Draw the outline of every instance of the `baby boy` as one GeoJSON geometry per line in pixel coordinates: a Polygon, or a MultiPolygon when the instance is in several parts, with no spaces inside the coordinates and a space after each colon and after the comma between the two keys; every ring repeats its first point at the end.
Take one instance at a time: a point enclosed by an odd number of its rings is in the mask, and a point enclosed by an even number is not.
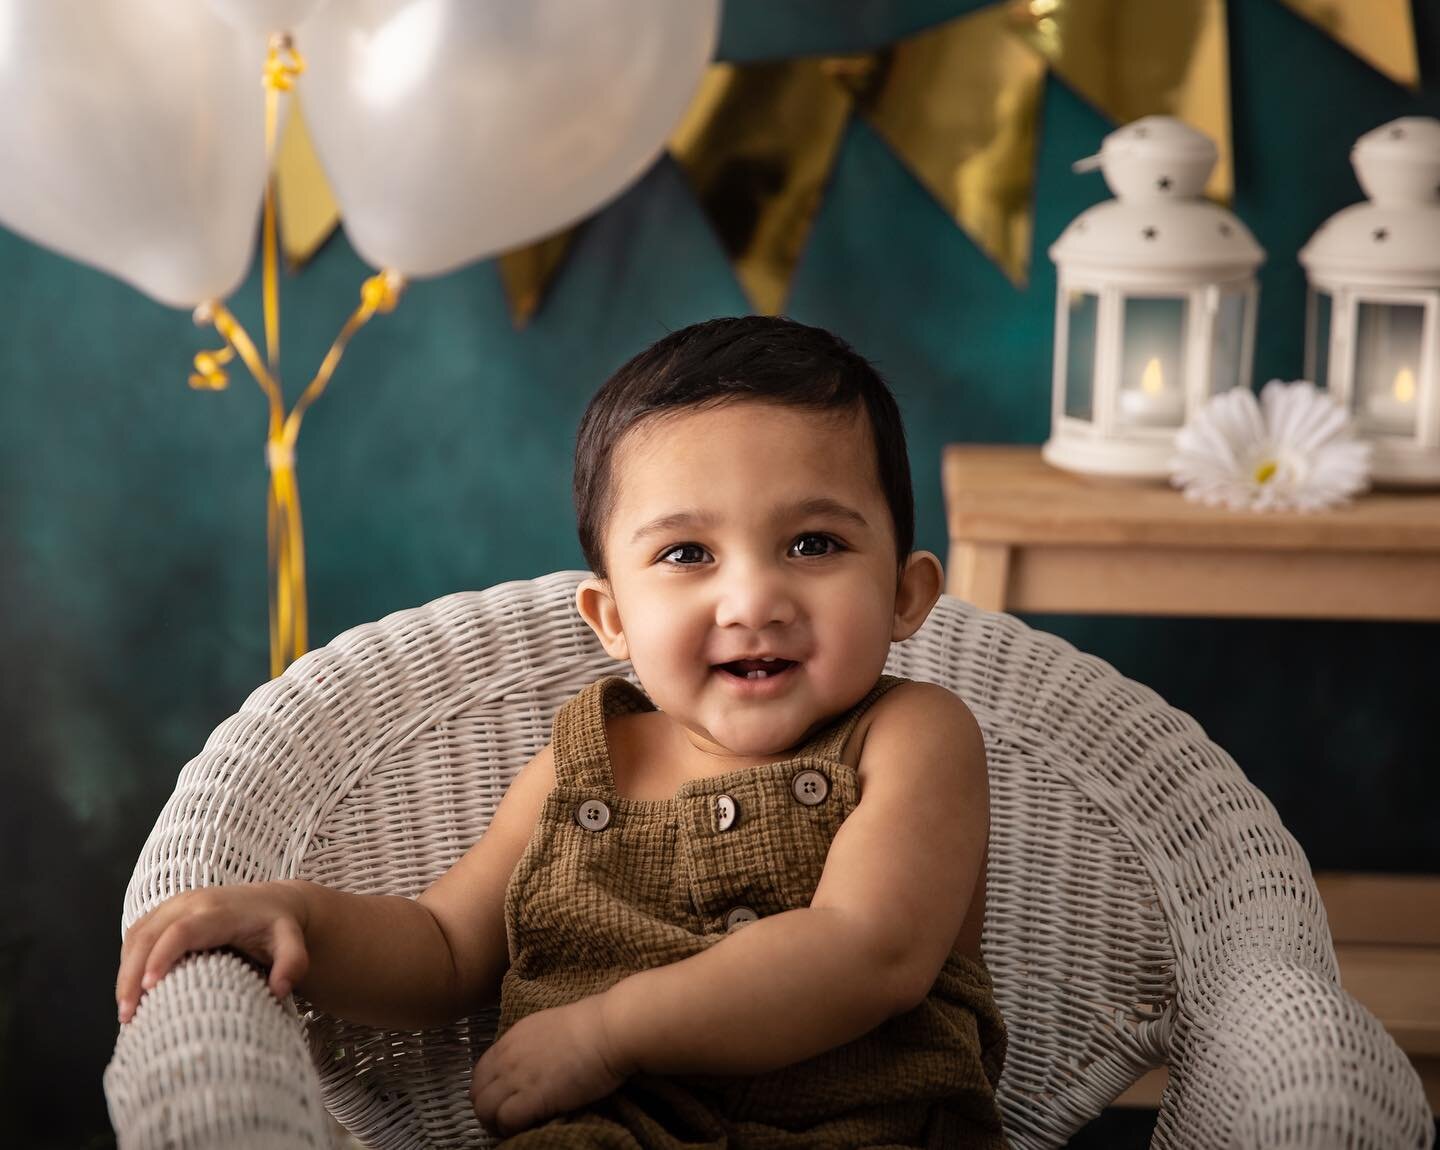
{"type": "Polygon", "coordinates": [[[993,1097],[1005,1041],[980,952],[989,800],[982,737],[965,703],[940,686],[883,675],[890,645],[915,634],[939,596],[943,573],[934,555],[913,550],[913,505],[903,429],[895,401],[872,366],[831,333],[779,318],[745,317],[698,324],[667,336],[620,368],[590,402],[578,435],[574,489],[581,544],[592,573],[577,589],[576,608],[611,656],[629,662],[643,691],[617,676],[593,685],[561,709],[554,739],[518,772],[483,838],[416,899],[353,895],[300,880],[213,888],[179,894],[137,922],[125,937],[116,991],[122,1023],[140,998],[185,952],[232,944],[270,965],[270,988],[358,1022],[402,1030],[441,1024],[501,1003],[501,1032],[475,1066],[471,1098],[482,1123],[522,1146],[657,1145],[656,1090],[678,1146],[708,1135],[735,1145],[1004,1145],[993,1097]]]}

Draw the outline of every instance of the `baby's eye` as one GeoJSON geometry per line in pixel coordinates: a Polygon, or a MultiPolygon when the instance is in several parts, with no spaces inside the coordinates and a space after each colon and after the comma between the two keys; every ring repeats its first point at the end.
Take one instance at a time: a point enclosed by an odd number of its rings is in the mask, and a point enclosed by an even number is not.
{"type": "Polygon", "coordinates": [[[792,545],[791,552],[804,557],[818,557],[840,551],[842,546],[833,537],[819,533],[810,533],[799,536],[792,545]]]}
{"type": "Polygon", "coordinates": [[[691,543],[685,543],[671,548],[660,556],[661,562],[670,562],[672,558],[678,556],[671,565],[695,565],[701,562],[705,553],[704,548],[699,545],[691,543]]]}

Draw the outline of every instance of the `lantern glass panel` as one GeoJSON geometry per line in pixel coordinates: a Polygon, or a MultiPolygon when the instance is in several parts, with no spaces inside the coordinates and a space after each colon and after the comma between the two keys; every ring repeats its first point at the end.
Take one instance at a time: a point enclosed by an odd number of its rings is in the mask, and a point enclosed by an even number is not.
{"type": "Polygon", "coordinates": [[[1097,343],[1099,296],[1093,292],[1072,291],[1067,295],[1068,319],[1066,347],[1065,414],[1069,417],[1088,421],[1093,420],[1093,393],[1097,343]]]}
{"type": "Polygon", "coordinates": [[[1332,315],[1332,296],[1324,291],[1311,291],[1311,321],[1306,360],[1311,381],[1317,388],[1328,389],[1329,361],[1332,315]]]}
{"type": "Polygon", "coordinates": [[[1221,295],[1214,326],[1212,365],[1211,394],[1216,394],[1240,386],[1243,378],[1246,319],[1249,298],[1247,294],[1227,291],[1221,295]]]}
{"type": "Polygon", "coordinates": [[[1184,372],[1189,297],[1160,297],[1136,296],[1124,300],[1120,385],[1117,394],[1117,419],[1121,426],[1178,428],[1183,422],[1185,385],[1184,372]]]}
{"type": "Polygon", "coordinates": [[[1418,386],[1425,308],[1420,304],[1361,301],[1358,306],[1356,319],[1355,408],[1358,423],[1363,430],[1372,434],[1410,437],[1415,434],[1419,403],[1418,386]]]}

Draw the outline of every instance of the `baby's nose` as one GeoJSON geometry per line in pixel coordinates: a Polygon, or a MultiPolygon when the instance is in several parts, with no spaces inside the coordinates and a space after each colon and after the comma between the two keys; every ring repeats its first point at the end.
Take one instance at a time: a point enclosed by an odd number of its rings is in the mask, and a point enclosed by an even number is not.
{"type": "Polygon", "coordinates": [[[768,573],[752,573],[725,581],[716,605],[716,625],[723,627],[742,627],[758,631],[767,627],[787,625],[795,621],[797,614],[796,600],[786,580],[768,573]]]}

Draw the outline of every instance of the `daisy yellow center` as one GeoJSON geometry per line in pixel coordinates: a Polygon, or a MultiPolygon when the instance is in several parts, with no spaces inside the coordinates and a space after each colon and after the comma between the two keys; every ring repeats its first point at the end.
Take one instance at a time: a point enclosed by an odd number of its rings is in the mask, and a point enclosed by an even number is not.
{"type": "Polygon", "coordinates": [[[1272,460],[1266,460],[1257,467],[1255,473],[1255,478],[1256,482],[1263,485],[1269,482],[1275,475],[1278,470],[1278,465],[1276,461],[1272,460]]]}

